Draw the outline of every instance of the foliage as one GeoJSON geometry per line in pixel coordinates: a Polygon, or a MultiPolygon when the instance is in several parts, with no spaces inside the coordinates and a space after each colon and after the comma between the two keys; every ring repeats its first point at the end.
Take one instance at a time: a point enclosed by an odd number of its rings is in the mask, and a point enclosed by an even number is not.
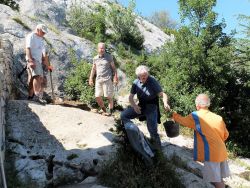
{"type": "Polygon", "coordinates": [[[91,105],[96,102],[94,102],[94,88],[90,87],[88,84],[88,79],[91,69],[91,64],[87,63],[88,62],[82,61],[78,62],[77,58],[74,56],[74,52],[72,50],[71,52],[71,60],[72,64],[74,67],[70,72],[65,81],[64,88],[65,86],[65,93],[73,100],[79,100],[86,103],[87,104],[91,105]]]}
{"type": "Polygon", "coordinates": [[[133,188],[156,187],[164,187],[168,188],[173,187],[185,187],[181,183],[174,171],[174,167],[163,156],[159,154],[155,160],[155,165],[152,167],[147,167],[129,145],[122,144],[118,149],[116,155],[113,159],[108,160],[103,166],[102,170],[98,177],[101,183],[102,184],[109,187],[116,187],[123,188],[128,187],[133,188]]]}
{"type": "Polygon", "coordinates": [[[243,33],[246,34],[247,37],[250,37],[250,16],[245,15],[241,14],[238,16],[238,20],[240,21],[240,26],[243,27],[243,33]]]}
{"type": "Polygon", "coordinates": [[[0,3],[1,4],[2,4],[6,5],[10,7],[14,10],[20,11],[19,10],[19,5],[16,1],[12,0],[1,0],[0,3]]]}
{"type": "Polygon", "coordinates": [[[105,13],[105,9],[99,5],[93,5],[92,10],[93,8],[93,11],[87,10],[79,5],[80,4],[75,4],[71,6],[71,7],[68,14],[69,15],[68,22],[72,29],[76,31],[76,32],[80,37],[84,37],[88,39],[97,43],[101,41],[106,41],[107,37],[106,32],[105,13]]]}
{"type": "Polygon", "coordinates": [[[169,14],[167,11],[163,10],[159,11],[157,11],[153,13],[150,17],[146,18],[147,19],[152,23],[158,27],[164,30],[166,28],[172,29],[176,29],[177,25],[177,23],[169,17],[171,16],[169,14]]]}
{"type": "Polygon", "coordinates": [[[19,24],[23,26],[26,30],[31,31],[31,28],[24,23],[21,19],[17,17],[13,17],[12,19],[19,24]]]}
{"type": "Polygon", "coordinates": [[[95,4],[89,8],[92,10],[87,10],[78,3],[72,5],[68,13],[68,23],[72,28],[80,37],[84,37],[96,43],[101,42],[99,41],[107,42],[111,41],[118,44],[118,43],[123,42],[128,45],[136,49],[142,49],[144,38],[136,24],[136,20],[133,11],[135,6],[134,2],[131,2],[128,8],[124,8],[117,4],[111,3],[109,8],[102,7],[101,5],[95,4]]]}
{"type": "Polygon", "coordinates": [[[130,45],[135,48],[138,49],[142,49],[144,40],[144,38],[136,24],[136,18],[133,12],[133,11],[135,7],[135,3],[134,1],[130,1],[128,8],[124,8],[119,5],[115,4],[110,4],[111,8],[107,11],[107,18],[108,22],[107,23],[109,26],[114,32],[115,41],[121,41],[128,45],[130,45]]]}
{"type": "Polygon", "coordinates": [[[245,66],[240,67],[236,64],[244,58],[237,56],[232,37],[222,32],[225,26],[225,22],[217,23],[217,14],[211,10],[215,4],[215,0],[209,0],[195,1],[189,0],[185,1],[179,0],[182,19],[189,19],[189,25],[181,27],[176,34],[174,42],[166,44],[160,53],[158,52],[148,58],[147,64],[151,69],[151,73],[159,79],[164,89],[169,96],[171,105],[175,110],[184,115],[186,115],[195,110],[194,100],[198,93],[208,93],[212,99],[212,103],[211,110],[223,116],[230,132],[230,136],[229,140],[233,141],[238,147],[237,154],[249,156],[249,148],[248,144],[250,127],[248,126],[250,118],[249,111],[250,102],[249,98],[250,88],[249,79],[250,74],[246,71],[245,66]]]}
{"type": "Polygon", "coordinates": [[[67,160],[72,160],[79,157],[78,156],[78,155],[74,153],[71,154],[67,156],[67,160]]]}

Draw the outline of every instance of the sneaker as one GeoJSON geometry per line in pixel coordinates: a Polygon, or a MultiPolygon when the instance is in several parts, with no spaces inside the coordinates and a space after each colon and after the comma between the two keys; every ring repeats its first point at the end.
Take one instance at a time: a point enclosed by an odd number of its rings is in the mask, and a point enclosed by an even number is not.
{"type": "Polygon", "coordinates": [[[107,109],[107,114],[112,115],[114,111],[113,109],[107,109]]]}
{"type": "Polygon", "coordinates": [[[44,105],[45,104],[47,104],[47,102],[43,99],[35,95],[32,99],[32,101],[37,102],[44,105]]]}

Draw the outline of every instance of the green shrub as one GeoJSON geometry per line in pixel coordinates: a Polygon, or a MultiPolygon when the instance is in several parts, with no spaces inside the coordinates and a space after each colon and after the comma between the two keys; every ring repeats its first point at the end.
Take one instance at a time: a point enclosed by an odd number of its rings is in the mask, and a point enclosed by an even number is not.
{"type": "Polygon", "coordinates": [[[107,12],[107,18],[108,22],[107,23],[109,26],[114,32],[115,41],[121,41],[128,45],[132,46],[136,49],[142,49],[143,47],[144,38],[136,24],[136,18],[133,12],[135,5],[134,1],[130,1],[128,8],[124,8],[117,4],[114,4],[110,5],[111,7],[107,12]]]}
{"type": "Polygon", "coordinates": [[[13,17],[12,19],[19,24],[23,26],[26,30],[31,31],[31,28],[24,23],[21,19],[17,17],[13,17]]]}
{"type": "Polygon", "coordinates": [[[1,4],[2,4],[6,5],[10,7],[14,10],[18,10],[19,12],[19,5],[16,1],[12,0],[1,0],[0,3],[1,4]]]}
{"type": "Polygon", "coordinates": [[[105,9],[99,5],[93,5],[92,10],[93,8],[93,12],[89,11],[82,7],[78,4],[73,4],[75,5],[72,5],[68,13],[69,19],[68,17],[68,22],[69,24],[76,33],[81,37],[87,38],[88,39],[97,43],[101,41],[106,41],[107,37],[106,33],[105,14],[105,9]]]}
{"type": "Polygon", "coordinates": [[[70,72],[65,81],[64,87],[67,95],[70,99],[75,100],[79,100],[87,104],[91,105],[95,103],[94,92],[94,88],[89,86],[88,84],[88,80],[92,65],[86,62],[87,61],[82,61],[78,62],[77,58],[74,55],[72,51],[71,53],[71,60],[73,67],[70,72]]]}
{"type": "Polygon", "coordinates": [[[113,159],[108,160],[103,166],[101,172],[98,177],[101,183],[102,184],[109,187],[130,188],[160,188],[158,187],[170,188],[174,187],[178,188],[183,186],[175,173],[174,168],[171,163],[170,163],[160,154],[158,154],[154,167],[146,167],[142,160],[138,156],[129,145],[121,145],[118,149],[116,154],[113,159]]]}

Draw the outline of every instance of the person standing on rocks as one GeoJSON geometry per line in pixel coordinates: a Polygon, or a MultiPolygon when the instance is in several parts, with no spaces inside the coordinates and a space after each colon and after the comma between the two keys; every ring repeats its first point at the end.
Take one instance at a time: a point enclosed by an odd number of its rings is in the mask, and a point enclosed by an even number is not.
{"type": "Polygon", "coordinates": [[[44,42],[44,36],[48,31],[47,26],[43,24],[38,24],[33,32],[28,34],[26,38],[26,47],[25,45],[26,53],[26,59],[27,63],[28,77],[29,93],[28,100],[32,100],[43,104],[46,104],[46,102],[43,98],[43,90],[42,85],[44,80],[43,79],[43,70],[42,63],[46,66],[48,70],[52,70],[52,66],[49,66],[48,59],[46,55],[45,47],[44,42]]]}
{"type": "Polygon", "coordinates": [[[99,106],[102,110],[102,114],[108,116],[112,114],[114,104],[113,103],[113,95],[114,93],[113,84],[117,85],[118,81],[117,71],[113,60],[113,57],[109,54],[105,52],[105,43],[100,42],[97,47],[98,55],[93,58],[93,63],[91,72],[89,78],[89,84],[90,86],[94,86],[94,76],[96,76],[95,83],[95,94],[96,100],[99,106]],[[107,110],[102,99],[103,95],[108,99],[109,104],[109,108],[107,110]]]}
{"type": "Polygon", "coordinates": [[[161,87],[157,80],[153,77],[149,75],[149,70],[147,66],[141,65],[136,68],[136,74],[138,78],[133,82],[129,97],[129,101],[132,106],[128,108],[121,113],[121,118],[122,122],[126,127],[126,123],[132,123],[131,119],[138,118],[141,120],[146,120],[147,124],[147,128],[150,134],[150,136],[153,141],[155,148],[161,150],[161,143],[160,138],[158,132],[158,123],[160,123],[159,97],[162,97],[163,102],[165,111],[170,109],[168,103],[168,99],[167,95],[163,92],[161,87]],[[139,104],[136,104],[134,98],[135,94],[139,100],[139,104]]]}
{"type": "Polygon", "coordinates": [[[174,111],[172,117],[177,123],[189,128],[194,129],[194,160],[204,162],[203,179],[208,181],[212,183],[217,188],[224,188],[225,186],[223,178],[230,176],[230,172],[229,167],[227,161],[227,152],[225,142],[229,135],[228,131],[222,117],[208,110],[209,105],[210,107],[210,99],[208,95],[204,94],[199,94],[196,98],[195,102],[197,111],[193,112],[187,116],[183,117],[174,111]]]}

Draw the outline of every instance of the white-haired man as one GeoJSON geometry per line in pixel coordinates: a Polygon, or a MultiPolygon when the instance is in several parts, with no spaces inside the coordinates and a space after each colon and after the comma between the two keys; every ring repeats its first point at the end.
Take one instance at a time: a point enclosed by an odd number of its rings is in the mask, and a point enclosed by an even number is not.
{"type": "Polygon", "coordinates": [[[167,95],[163,92],[161,87],[157,80],[153,77],[149,75],[149,70],[147,66],[141,65],[136,68],[136,74],[138,78],[133,82],[129,97],[129,101],[132,106],[124,110],[121,114],[121,119],[124,125],[127,123],[131,123],[131,119],[132,119],[144,116],[147,123],[147,128],[150,134],[151,139],[153,140],[155,145],[157,149],[161,149],[161,143],[159,135],[157,126],[160,121],[159,101],[159,97],[162,97],[163,102],[165,110],[169,110],[168,99],[167,95]],[[136,104],[134,97],[136,94],[139,101],[139,104],[136,104]]]}
{"type": "Polygon", "coordinates": [[[113,84],[117,84],[118,83],[118,79],[117,72],[113,59],[113,57],[109,54],[105,52],[105,43],[100,42],[97,47],[98,55],[93,58],[93,63],[91,72],[89,78],[89,85],[92,86],[94,85],[94,77],[96,74],[95,87],[95,94],[96,100],[99,106],[102,110],[102,114],[108,116],[112,114],[113,108],[113,84]],[[107,98],[109,102],[109,106],[108,111],[106,108],[103,101],[102,97],[103,95],[107,98]]]}
{"type": "Polygon", "coordinates": [[[43,80],[43,70],[42,63],[44,63],[48,70],[53,69],[49,66],[48,61],[46,54],[44,42],[44,36],[48,31],[46,25],[42,24],[38,24],[36,27],[35,31],[32,32],[27,35],[26,40],[26,45],[25,47],[26,51],[26,55],[28,75],[29,94],[28,98],[29,100],[33,100],[43,104],[47,103],[46,102],[46,101],[42,99],[43,95],[43,90],[42,86],[43,80]]]}
{"type": "Polygon", "coordinates": [[[227,161],[227,152],[225,144],[225,140],[228,138],[229,134],[226,128],[226,126],[221,116],[211,112],[208,108],[210,105],[210,99],[208,95],[204,94],[199,94],[196,98],[195,102],[197,111],[193,112],[187,116],[183,117],[175,112],[173,114],[173,119],[177,122],[186,127],[194,129],[194,160],[204,162],[203,179],[204,179],[214,184],[216,188],[224,188],[225,185],[222,179],[230,175],[229,167],[227,161]]]}

